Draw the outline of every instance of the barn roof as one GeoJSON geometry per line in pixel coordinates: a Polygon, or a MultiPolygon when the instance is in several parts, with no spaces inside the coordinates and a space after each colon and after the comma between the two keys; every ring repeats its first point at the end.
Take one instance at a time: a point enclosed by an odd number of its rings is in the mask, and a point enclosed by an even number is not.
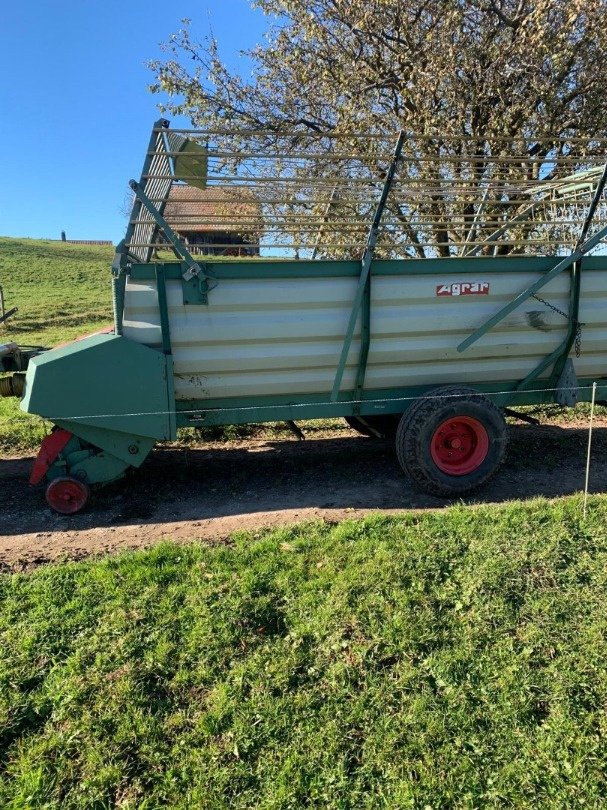
{"type": "Polygon", "coordinates": [[[242,187],[212,186],[202,189],[183,184],[175,184],[171,187],[164,211],[164,216],[169,225],[177,232],[222,233],[234,233],[257,234],[262,232],[262,220],[261,205],[250,190],[242,187]]]}

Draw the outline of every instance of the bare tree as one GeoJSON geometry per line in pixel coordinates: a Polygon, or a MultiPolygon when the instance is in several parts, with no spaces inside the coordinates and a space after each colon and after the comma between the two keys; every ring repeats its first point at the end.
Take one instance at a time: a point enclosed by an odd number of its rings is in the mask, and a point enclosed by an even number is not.
{"type": "MultiPolygon", "coordinates": [[[[269,149],[279,143],[283,153],[296,145],[293,133],[306,133],[306,150],[330,151],[332,136],[360,131],[388,134],[403,128],[411,134],[405,149],[400,179],[425,186],[426,194],[418,199],[392,199],[390,213],[399,226],[383,244],[385,255],[441,256],[465,253],[476,239],[500,229],[506,210],[515,223],[499,251],[510,252],[523,230],[527,236],[534,226],[525,215],[531,200],[520,188],[539,179],[547,181],[566,164],[570,171],[584,168],[583,153],[575,165],[569,162],[571,138],[593,139],[583,149],[601,152],[607,132],[607,98],[601,81],[607,48],[606,0],[326,0],[256,0],[255,6],[277,20],[265,44],[248,53],[256,66],[251,81],[230,72],[220,59],[217,41],[192,42],[188,23],[167,43],[168,60],[151,63],[157,79],[150,90],[169,95],[164,110],[189,116],[196,127],[247,132],[248,148],[259,131],[256,146],[269,149]]],[[[361,152],[366,169],[381,177],[386,165],[375,151],[376,142],[369,139],[361,152]]],[[[322,202],[323,217],[344,215],[338,203],[328,210],[322,202]]]]}

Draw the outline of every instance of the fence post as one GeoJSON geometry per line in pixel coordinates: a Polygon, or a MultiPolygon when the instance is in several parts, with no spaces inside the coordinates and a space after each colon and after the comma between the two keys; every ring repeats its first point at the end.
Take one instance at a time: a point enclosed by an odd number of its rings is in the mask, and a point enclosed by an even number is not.
{"type": "Polygon", "coordinates": [[[588,438],[587,455],[586,470],[583,508],[583,519],[586,520],[588,493],[590,466],[590,460],[594,412],[597,382],[594,382],[592,388],[592,394],[590,420],[588,438]]]}

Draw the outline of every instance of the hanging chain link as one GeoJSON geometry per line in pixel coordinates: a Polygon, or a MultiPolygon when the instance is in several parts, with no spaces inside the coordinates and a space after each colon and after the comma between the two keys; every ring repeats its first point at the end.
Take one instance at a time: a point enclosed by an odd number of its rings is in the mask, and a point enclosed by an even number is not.
{"type": "Polygon", "coordinates": [[[575,330],[575,338],[574,345],[576,358],[579,358],[581,353],[581,343],[582,327],[584,324],[575,319],[570,319],[569,315],[549,302],[534,294],[530,296],[551,310],[565,318],[568,321],[572,320],[575,330]]]}

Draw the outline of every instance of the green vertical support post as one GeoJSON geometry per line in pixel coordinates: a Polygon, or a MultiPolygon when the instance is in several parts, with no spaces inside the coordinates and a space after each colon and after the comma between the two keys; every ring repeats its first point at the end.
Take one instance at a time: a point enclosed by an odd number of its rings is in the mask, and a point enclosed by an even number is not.
{"type": "Polygon", "coordinates": [[[365,336],[364,321],[361,325],[361,347],[358,366],[356,388],[359,392],[356,396],[362,391],[369,348],[370,336],[369,322],[370,318],[370,284],[371,266],[379,232],[379,228],[381,220],[400,157],[405,138],[405,132],[401,129],[392,160],[386,176],[380,199],[377,206],[369,234],[366,247],[361,262],[361,271],[355,296],[338,365],[331,395],[331,402],[337,401],[345,367],[359,311],[366,296],[368,300],[369,314],[365,336]]]}
{"type": "Polygon", "coordinates": [[[168,417],[170,428],[170,435],[174,437],[177,431],[173,366],[172,348],[166,282],[165,268],[161,265],[155,265],[155,271],[162,341],[162,350],[166,360],[166,378],[168,410],[168,417]]]}
{"type": "Polygon", "coordinates": [[[112,274],[112,300],[115,334],[119,335],[123,335],[123,323],[124,305],[126,285],[126,271],[122,268],[112,274]]]}
{"type": "Polygon", "coordinates": [[[550,381],[550,387],[555,387],[560,377],[570,352],[576,340],[579,325],[579,306],[581,287],[581,282],[582,262],[579,261],[574,263],[571,269],[571,284],[568,331],[560,355],[555,362],[550,381]]]}
{"type": "Polygon", "coordinates": [[[157,265],[155,269],[157,292],[160,318],[163,354],[167,355],[172,355],[169,318],[164,267],[157,265]]]}
{"type": "Polygon", "coordinates": [[[360,411],[360,403],[363,391],[370,344],[371,301],[371,275],[369,274],[365,287],[361,307],[361,345],[358,365],[355,383],[355,399],[357,403],[354,407],[354,411],[358,414],[360,411]]]}

